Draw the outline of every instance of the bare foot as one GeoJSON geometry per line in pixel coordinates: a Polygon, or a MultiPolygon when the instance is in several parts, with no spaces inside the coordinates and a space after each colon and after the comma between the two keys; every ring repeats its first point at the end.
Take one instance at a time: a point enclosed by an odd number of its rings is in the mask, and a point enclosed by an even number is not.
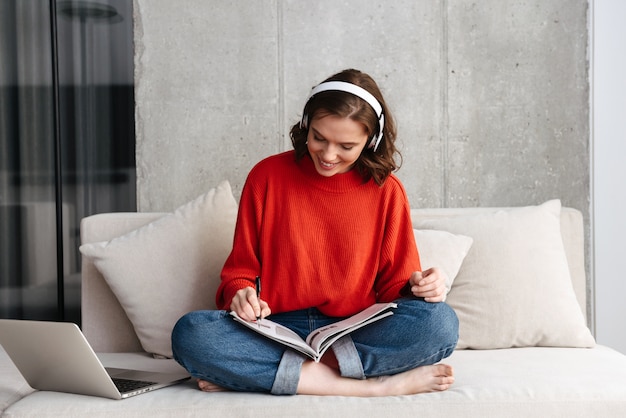
{"type": "Polygon", "coordinates": [[[451,366],[444,364],[429,365],[416,368],[399,374],[361,380],[341,377],[338,371],[322,363],[305,362],[302,367],[297,393],[303,394],[349,396],[382,396],[405,395],[447,390],[454,382],[453,370],[451,366]]]}
{"type": "Polygon", "coordinates": [[[436,365],[422,366],[396,375],[380,377],[376,379],[381,383],[381,394],[386,395],[405,395],[447,390],[454,382],[453,370],[451,366],[444,364],[434,364],[436,365]]]}
{"type": "Polygon", "coordinates": [[[199,379],[196,379],[198,386],[201,391],[208,392],[218,392],[225,391],[227,390],[217,385],[207,381],[199,379]]]}

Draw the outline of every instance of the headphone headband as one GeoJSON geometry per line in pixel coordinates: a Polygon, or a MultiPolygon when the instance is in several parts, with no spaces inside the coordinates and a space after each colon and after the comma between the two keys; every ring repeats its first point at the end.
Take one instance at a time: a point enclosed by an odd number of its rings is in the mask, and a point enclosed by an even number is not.
{"type": "MultiPolygon", "coordinates": [[[[370,105],[377,115],[379,127],[379,131],[377,135],[373,135],[368,147],[373,148],[375,152],[383,136],[384,120],[383,108],[379,101],[370,93],[361,87],[348,82],[338,81],[330,81],[328,82],[324,82],[313,88],[306,102],[308,104],[312,97],[321,92],[328,91],[340,91],[349,93],[362,99],[370,105]]],[[[308,123],[308,115],[304,112],[301,124],[302,128],[306,128],[308,123]]]]}

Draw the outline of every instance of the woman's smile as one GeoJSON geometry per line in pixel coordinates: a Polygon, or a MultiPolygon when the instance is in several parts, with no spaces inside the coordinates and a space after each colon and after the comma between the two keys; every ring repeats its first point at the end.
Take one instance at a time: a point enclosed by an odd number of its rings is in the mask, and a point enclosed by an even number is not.
{"type": "Polygon", "coordinates": [[[336,163],[328,163],[322,160],[319,160],[320,164],[322,167],[322,168],[330,170],[334,168],[336,165],[336,163]]]}

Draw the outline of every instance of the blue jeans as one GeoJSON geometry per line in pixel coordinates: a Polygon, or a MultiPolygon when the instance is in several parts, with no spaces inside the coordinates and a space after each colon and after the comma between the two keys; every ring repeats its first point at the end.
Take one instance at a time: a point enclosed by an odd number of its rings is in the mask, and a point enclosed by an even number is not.
{"type": "MultiPolygon", "coordinates": [[[[172,331],[172,347],[175,359],[193,376],[231,390],[254,392],[270,392],[274,394],[295,394],[300,375],[301,365],[308,358],[301,354],[256,333],[235,322],[226,311],[195,311],[182,316],[172,331]]],[[[358,379],[395,374],[425,365],[435,364],[452,353],[458,340],[458,320],[453,310],[445,303],[431,303],[415,298],[401,298],[395,302],[399,305],[392,315],[355,331],[339,340],[331,346],[339,364],[341,376],[358,379]]],[[[337,321],[344,318],[329,317],[312,308],[304,310],[271,315],[272,320],[288,327],[304,338],[314,329],[337,321]]]]}

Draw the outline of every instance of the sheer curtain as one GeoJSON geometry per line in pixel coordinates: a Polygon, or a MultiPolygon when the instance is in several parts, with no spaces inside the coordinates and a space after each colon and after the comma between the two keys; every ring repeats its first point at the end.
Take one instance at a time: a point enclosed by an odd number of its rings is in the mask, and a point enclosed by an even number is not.
{"type": "Polygon", "coordinates": [[[86,1],[27,0],[1,0],[0,5],[0,317],[80,321],[80,286],[79,223],[83,217],[99,212],[135,210],[133,58],[132,41],[132,0],[86,1]]]}
{"type": "Polygon", "coordinates": [[[41,6],[39,1],[4,1],[0,3],[0,60],[2,67],[0,74],[0,150],[0,274],[1,314],[8,317],[38,316],[45,311],[56,312],[57,297],[56,288],[56,238],[54,178],[54,152],[52,106],[52,90],[49,9],[41,6]]]}

